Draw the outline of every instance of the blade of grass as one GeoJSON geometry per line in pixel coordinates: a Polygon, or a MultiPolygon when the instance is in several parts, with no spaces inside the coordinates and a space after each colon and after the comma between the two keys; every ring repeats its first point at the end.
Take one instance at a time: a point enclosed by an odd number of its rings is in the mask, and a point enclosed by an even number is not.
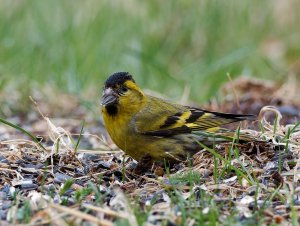
{"type": "Polygon", "coordinates": [[[0,122],[9,126],[13,128],[18,130],[24,134],[25,134],[31,138],[37,145],[47,152],[48,152],[47,150],[34,135],[22,128],[21,127],[14,124],[1,118],[0,117],[0,122]]]}
{"type": "MultiPolygon", "coordinates": [[[[196,141],[201,147],[205,149],[213,155],[225,162],[227,164],[229,164],[228,160],[223,157],[214,150],[210,148],[196,140],[196,141]]],[[[234,171],[239,175],[240,175],[247,180],[250,185],[253,185],[252,181],[248,179],[246,175],[240,170],[236,167],[235,166],[231,166],[234,171]]]]}
{"type": "MultiPolygon", "coordinates": [[[[233,141],[232,144],[232,148],[236,149],[235,150],[235,155],[237,160],[241,166],[244,171],[245,172],[246,172],[248,176],[254,185],[255,181],[256,183],[258,182],[253,179],[253,178],[242,162],[241,162],[238,148],[236,147],[235,142],[237,142],[238,143],[240,139],[240,125],[236,131],[236,136],[235,136],[233,141]]],[[[252,169],[252,166],[251,167],[252,169]]]]}
{"type": "Polygon", "coordinates": [[[61,196],[69,189],[70,189],[74,182],[74,180],[72,179],[67,179],[64,184],[60,191],[59,192],[60,197],[61,196]]]}
{"type": "Polygon", "coordinates": [[[56,154],[58,154],[59,150],[60,138],[57,139],[56,148],[56,154]]]}
{"type": "Polygon", "coordinates": [[[262,205],[262,209],[266,208],[268,207],[270,203],[273,199],[278,193],[281,188],[281,186],[277,187],[269,196],[269,197],[265,199],[262,205]]]}
{"type": "Polygon", "coordinates": [[[85,124],[85,121],[82,121],[82,125],[81,129],[77,142],[75,146],[74,151],[76,153],[80,143],[81,138],[83,133],[83,129],[85,124]]]}
{"type": "Polygon", "coordinates": [[[298,122],[293,126],[294,127],[290,129],[289,127],[287,134],[281,139],[281,142],[283,142],[287,139],[289,139],[291,134],[299,127],[300,123],[300,122],[298,122]]]}
{"type": "Polygon", "coordinates": [[[277,126],[279,125],[279,121],[278,114],[276,114],[274,121],[274,127],[273,134],[275,137],[277,130],[277,126]]]}

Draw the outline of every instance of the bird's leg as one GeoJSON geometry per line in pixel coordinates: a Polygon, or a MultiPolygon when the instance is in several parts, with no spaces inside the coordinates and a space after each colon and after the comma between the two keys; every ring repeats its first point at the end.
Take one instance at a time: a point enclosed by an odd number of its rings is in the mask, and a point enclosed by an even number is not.
{"type": "Polygon", "coordinates": [[[145,154],[140,158],[136,167],[134,170],[134,173],[139,174],[145,173],[147,170],[151,169],[152,166],[154,162],[152,157],[148,154],[147,153],[145,154]]]}

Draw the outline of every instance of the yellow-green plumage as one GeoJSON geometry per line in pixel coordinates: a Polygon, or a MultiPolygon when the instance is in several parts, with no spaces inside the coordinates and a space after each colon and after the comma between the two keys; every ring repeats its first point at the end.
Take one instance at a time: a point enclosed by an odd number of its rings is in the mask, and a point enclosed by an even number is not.
{"type": "Polygon", "coordinates": [[[200,109],[170,103],[161,99],[146,95],[140,89],[129,74],[124,72],[120,72],[112,75],[106,82],[104,90],[102,112],[104,121],[108,132],[116,145],[133,158],[138,160],[146,154],[151,156],[154,161],[163,161],[164,158],[172,162],[177,160],[181,160],[185,158],[187,154],[195,153],[200,147],[196,140],[201,138],[192,131],[207,130],[226,124],[254,117],[251,115],[242,115],[211,112],[200,109]],[[112,99],[109,103],[108,99],[112,99]]]}

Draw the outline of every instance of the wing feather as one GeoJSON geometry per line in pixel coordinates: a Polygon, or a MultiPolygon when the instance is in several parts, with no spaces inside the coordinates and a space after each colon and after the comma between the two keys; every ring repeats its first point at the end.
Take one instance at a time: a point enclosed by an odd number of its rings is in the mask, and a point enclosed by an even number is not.
{"type": "Polygon", "coordinates": [[[204,110],[198,108],[194,108],[171,104],[160,99],[152,97],[149,97],[148,103],[144,106],[147,106],[134,116],[134,122],[136,130],[141,133],[148,135],[165,137],[166,136],[172,136],[177,134],[190,133],[194,131],[206,130],[230,123],[239,121],[247,119],[252,119],[256,116],[252,115],[231,114],[225,113],[215,112],[204,110]]]}

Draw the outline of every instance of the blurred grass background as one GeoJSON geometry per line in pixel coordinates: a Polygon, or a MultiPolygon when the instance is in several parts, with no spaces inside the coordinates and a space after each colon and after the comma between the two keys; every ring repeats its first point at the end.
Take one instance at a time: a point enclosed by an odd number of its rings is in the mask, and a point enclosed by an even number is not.
{"type": "MultiPolygon", "coordinates": [[[[227,72],[233,77],[241,75],[255,76],[275,80],[284,80],[300,59],[300,22],[300,1],[295,0],[237,1],[233,0],[221,1],[215,0],[183,1],[175,0],[171,1],[105,0],[101,1],[93,0],[82,1],[78,0],[21,0],[17,1],[0,0],[0,92],[8,89],[12,97],[16,91],[20,92],[19,99],[26,99],[36,89],[42,89],[47,84],[65,91],[88,97],[92,102],[100,96],[103,83],[109,74],[118,71],[130,71],[142,87],[162,93],[177,101],[186,87],[190,88],[189,99],[202,103],[216,94],[221,84],[227,81],[227,72]]],[[[48,93],[49,96],[57,93],[48,93]]]]}

